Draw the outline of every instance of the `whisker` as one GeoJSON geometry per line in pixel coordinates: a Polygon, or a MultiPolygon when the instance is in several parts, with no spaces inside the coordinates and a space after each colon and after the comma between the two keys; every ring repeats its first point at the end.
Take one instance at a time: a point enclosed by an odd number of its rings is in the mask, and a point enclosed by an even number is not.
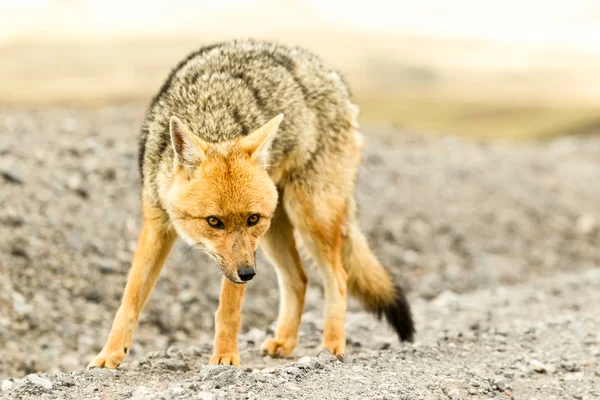
{"type": "Polygon", "coordinates": [[[181,254],[179,261],[178,259],[178,263],[180,263],[189,252],[196,247],[197,244],[199,244],[199,243],[195,243],[191,245],[181,254]]]}

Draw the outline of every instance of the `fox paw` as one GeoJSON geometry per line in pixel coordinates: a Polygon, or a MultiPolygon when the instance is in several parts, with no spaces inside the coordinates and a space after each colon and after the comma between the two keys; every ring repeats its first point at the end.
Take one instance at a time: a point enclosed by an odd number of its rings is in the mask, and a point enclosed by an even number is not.
{"type": "Polygon", "coordinates": [[[268,355],[271,357],[282,357],[289,356],[295,348],[296,342],[288,340],[286,341],[273,338],[265,340],[261,346],[261,355],[268,355]]]}
{"type": "Polygon", "coordinates": [[[86,369],[97,368],[106,368],[113,369],[118,367],[123,361],[127,353],[123,350],[112,351],[112,352],[102,350],[91,362],[86,369]]]}
{"type": "Polygon", "coordinates": [[[240,358],[239,353],[235,353],[229,352],[230,353],[213,354],[209,361],[209,364],[218,365],[232,365],[240,368],[240,358]]]}
{"type": "Polygon", "coordinates": [[[325,349],[335,356],[337,356],[344,355],[345,351],[346,344],[345,341],[339,340],[333,340],[329,341],[324,341],[320,347],[320,349],[325,349]]]}

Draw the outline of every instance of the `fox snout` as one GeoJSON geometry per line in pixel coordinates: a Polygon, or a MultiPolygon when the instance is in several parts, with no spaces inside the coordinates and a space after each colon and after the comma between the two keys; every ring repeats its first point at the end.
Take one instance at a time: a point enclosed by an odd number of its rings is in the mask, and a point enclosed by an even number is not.
{"type": "Polygon", "coordinates": [[[239,268],[237,273],[241,281],[246,282],[252,280],[253,278],[256,274],[255,268],[251,266],[247,265],[246,265],[239,268]]]}

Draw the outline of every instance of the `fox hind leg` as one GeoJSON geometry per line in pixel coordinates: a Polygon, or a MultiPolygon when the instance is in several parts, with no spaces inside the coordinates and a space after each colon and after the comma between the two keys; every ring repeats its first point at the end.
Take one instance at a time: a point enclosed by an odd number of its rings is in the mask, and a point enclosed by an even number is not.
{"type": "Polygon", "coordinates": [[[324,333],[322,347],[327,349],[335,355],[344,354],[346,344],[344,323],[347,304],[347,275],[342,265],[342,232],[345,216],[346,201],[344,197],[322,191],[312,191],[307,193],[303,187],[297,187],[287,192],[284,200],[295,227],[299,230],[304,243],[313,258],[319,266],[323,278],[325,302],[324,319],[324,333]]]}
{"type": "Polygon", "coordinates": [[[293,227],[283,207],[279,205],[271,222],[271,227],[261,240],[261,248],[274,265],[276,271],[280,293],[279,313],[275,337],[266,340],[261,347],[261,354],[273,357],[290,355],[297,343],[299,329],[307,285],[307,277],[301,264],[293,233],[293,227]]]}
{"type": "Polygon", "coordinates": [[[144,205],[143,209],[144,217],[143,224],[129,274],[121,305],[117,312],[107,341],[103,349],[90,363],[88,367],[115,368],[120,365],[131,347],[134,332],[141,312],[154,286],[166,259],[177,236],[173,229],[166,223],[165,217],[162,211],[151,206],[144,205]]]}

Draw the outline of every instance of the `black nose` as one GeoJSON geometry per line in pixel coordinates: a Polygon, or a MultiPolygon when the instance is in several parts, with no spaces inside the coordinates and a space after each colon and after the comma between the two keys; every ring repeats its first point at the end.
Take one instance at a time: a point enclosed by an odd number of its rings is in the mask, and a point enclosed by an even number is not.
{"type": "Polygon", "coordinates": [[[254,268],[250,267],[243,267],[238,270],[238,274],[241,280],[245,282],[249,281],[254,277],[256,273],[254,268]]]}

